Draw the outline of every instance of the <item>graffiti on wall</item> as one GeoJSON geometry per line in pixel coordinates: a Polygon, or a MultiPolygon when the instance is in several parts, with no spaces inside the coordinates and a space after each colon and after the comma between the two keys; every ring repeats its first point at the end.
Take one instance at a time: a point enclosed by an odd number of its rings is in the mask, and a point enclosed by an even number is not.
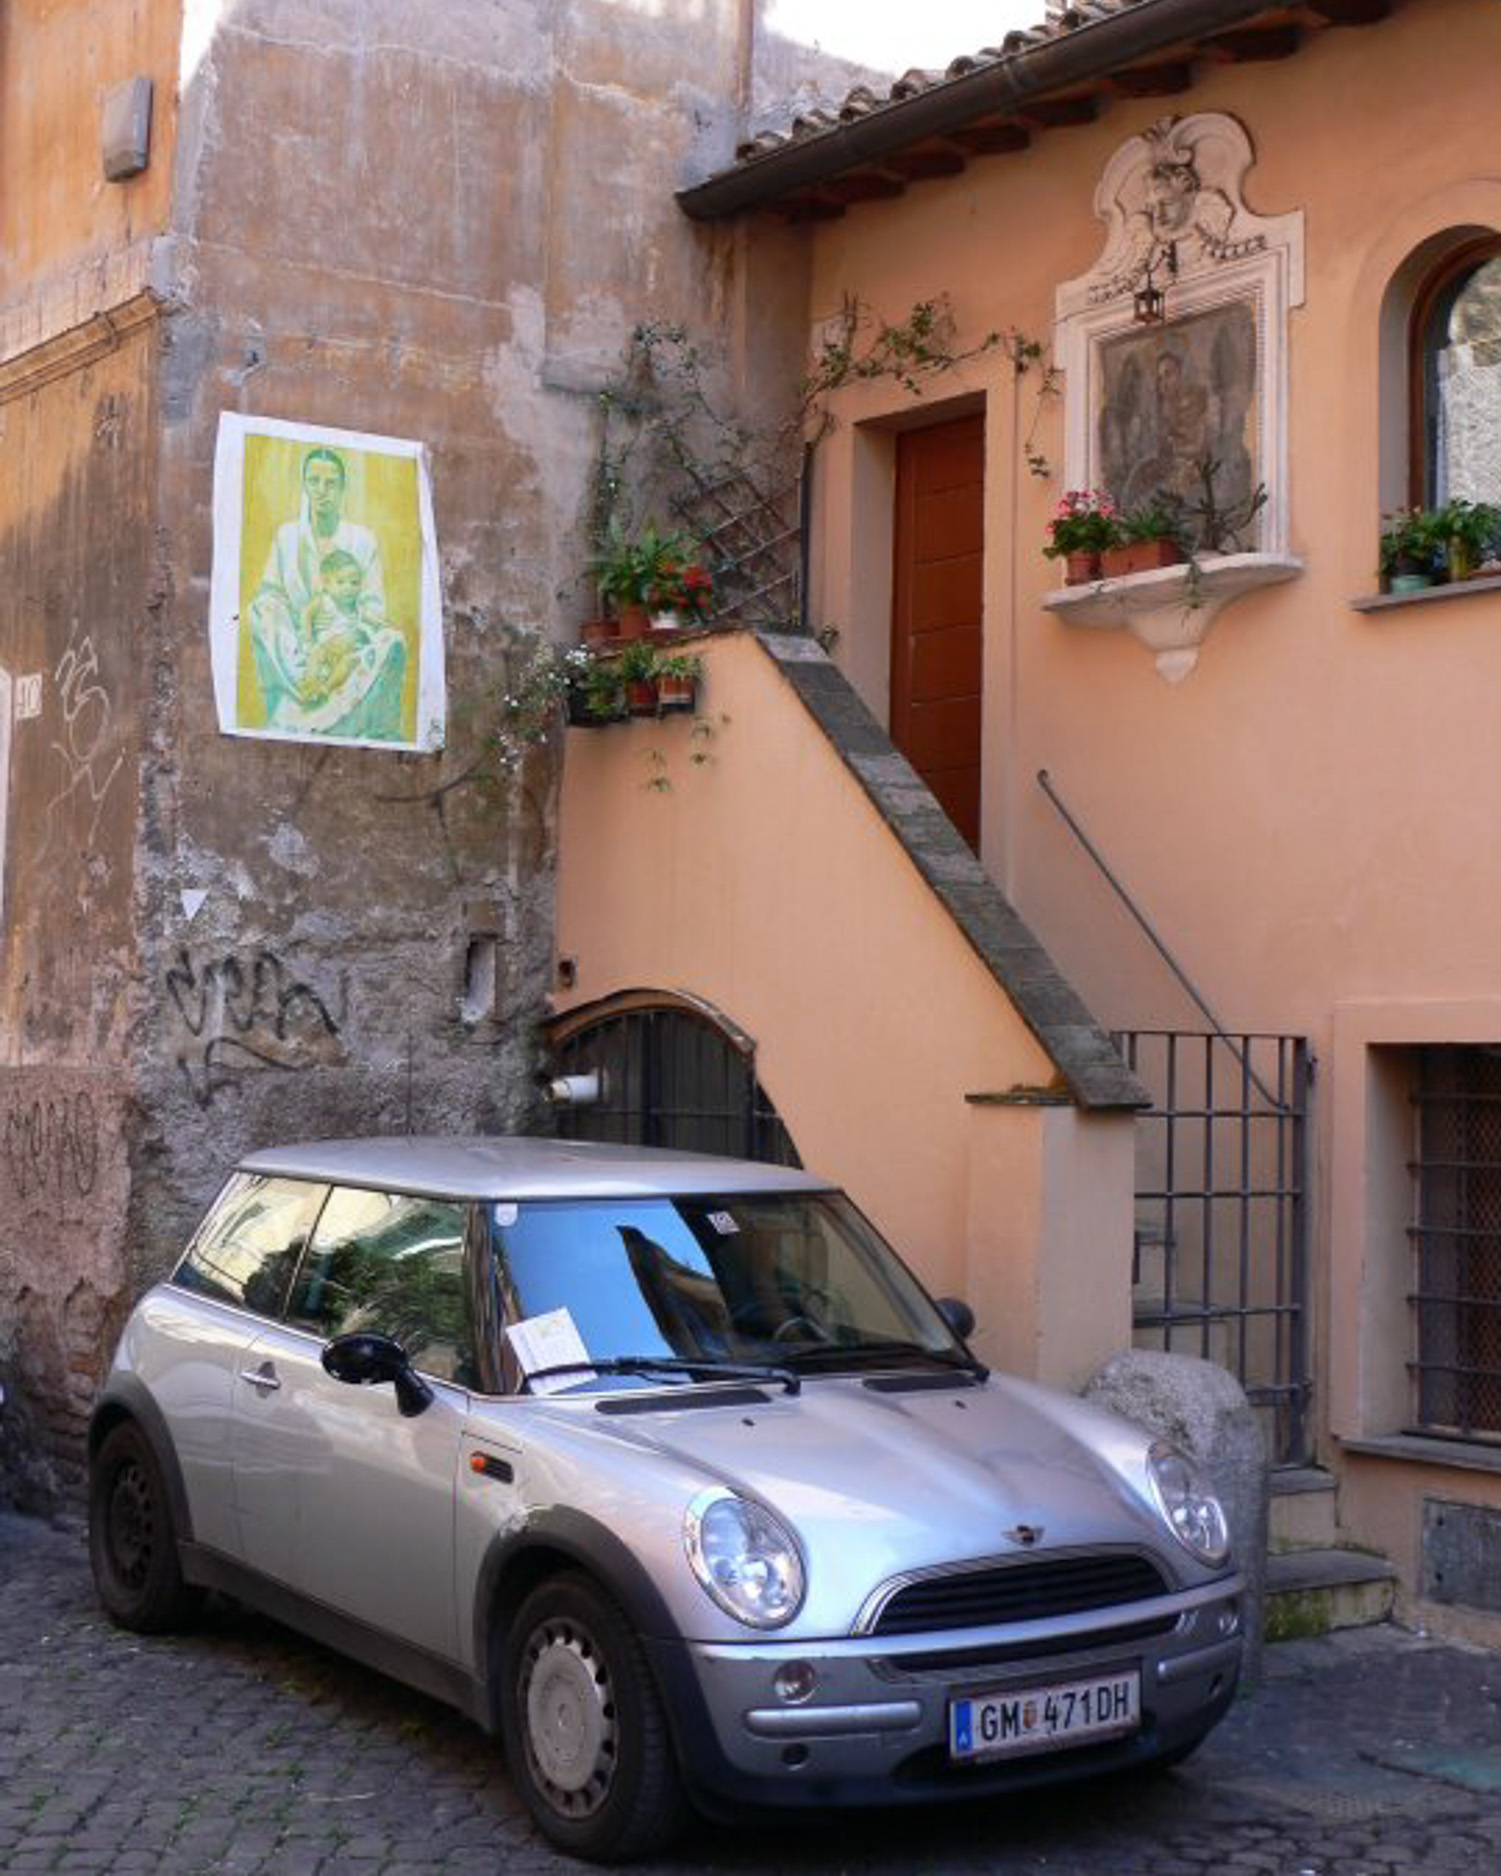
{"type": "Polygon", "coordinates": [[[97,651],[90,634],[78,639],[76,622],[68,644],[52,673],[62,717],[61,735],[50,744],[62,764],[60,784],[46,805],[46,841],[50,843],[56,815],[80,795],[86,810],[92,810],[83,846],[92,847],[105,803],[125,759],[116,746],[115,707],[101,676],[97,651]]]}
{"type": "Polygon", "coordinates": [[[238,1083],[244,1075],[266,1071],[299,1072],[328,1059],[328,1044],[340,1036],[341,1022],[322,993],[291,970],[273,950],[262,948],[199,960],[180,947],[175,963],[165,972],[165,985],[185,1037],[176,1056],[177,1067],[196,1105],[206,1109],[221,1091],[238,1083]]]}
{"type": "Polygon", "coordinates": [[[80,1090],[70,1095],[14,1097],[5,1108],[3,1124],[4,1168],[11,1197],[22,1212],[44,1214],[59,1223],[82,1223],[99,1174],[100,1132],[95,1104],[88,1091],[80,1090]]]}

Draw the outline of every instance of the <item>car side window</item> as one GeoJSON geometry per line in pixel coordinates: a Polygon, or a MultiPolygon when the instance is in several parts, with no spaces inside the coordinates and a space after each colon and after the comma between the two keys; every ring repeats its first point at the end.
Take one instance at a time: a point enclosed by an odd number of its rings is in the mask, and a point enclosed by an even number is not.
{"type": "Polygon", "coordinates": [[[268,1316],[279,1315],[298,1263],[327,1192],[326,1185],[295,1179],[240,1173],[233,1177],[204,1221],[172,1279],[179,1287],[268,1316]]]}
{"type": "Polygon", "coordinates": [[[415,1367],[437,1378],[472,1387],[475,1381],[474,1345],[465,1272],[466,1205],[431,1198],[335,1187],[322,1213],[287,1313],[290,1321],[328,1338],[359,1330],[377,1331],[400,1341],[415,1367]]]}

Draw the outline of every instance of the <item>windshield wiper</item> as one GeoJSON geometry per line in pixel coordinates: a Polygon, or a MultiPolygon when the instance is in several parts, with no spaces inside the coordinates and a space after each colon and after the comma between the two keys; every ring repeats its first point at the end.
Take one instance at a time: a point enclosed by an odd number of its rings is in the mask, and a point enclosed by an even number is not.
{"type": "Polygon", "coordinates": [[[553,1365],[534,1371],[525,1377],[529,1389],[536,1380],[572,1374],[583,1376],[595,1374],[618,1375],[682,1374],[692,1377],[707,1376],[715,1380],[726,1379],[779,1383],[790,1396],[801,1391],[801,1382],[788,1366],[756,1365],[722,1361],[712,1358],[687,1358],[632,1355],[553,1365]]]}
{"type": "Polygon", "coordinates": [[[790,1366],[801,1368],[834,1364],[863,1365],[867,1359],[880,1363],[900,1359],[917,1359],[943,1367],[968,1372],[981,1382],[988,1378],[989,1370],[975,1357],[966,1351],[934,1350],[913,1342],[893,1338],[868,1340],[845,1345],[829,1344],[789,1351],[783,1358],[790,1366]]]}

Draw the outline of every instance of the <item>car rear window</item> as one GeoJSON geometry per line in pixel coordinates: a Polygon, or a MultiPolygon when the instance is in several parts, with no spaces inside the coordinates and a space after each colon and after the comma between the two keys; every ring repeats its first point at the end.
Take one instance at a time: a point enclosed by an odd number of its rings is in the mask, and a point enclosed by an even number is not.
{"type": "Polygon", "coordinates": [[[240,1173],[233,1177],[206,1218],[173,1278],[182,1288],[271,1317],[279,1315],[298,1262],[325,1197],[327,1186],[295,1179],[240,1173]]]}

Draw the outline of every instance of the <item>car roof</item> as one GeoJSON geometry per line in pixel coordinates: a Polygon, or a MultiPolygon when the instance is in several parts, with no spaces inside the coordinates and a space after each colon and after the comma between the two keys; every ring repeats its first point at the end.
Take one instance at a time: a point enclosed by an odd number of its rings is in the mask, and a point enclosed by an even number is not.
{"type": "Polygon", "coordinates": [[[831,1191],[830,1181],[795,1169],[745,1160],[641,1147],[508,1136],[393,1136],[300,1143],[257,1151],[240,1161],[240,1170],[382,1189],[411,1191],[463,1199],[508,1199],[617,1197],[831,1191]]]}

